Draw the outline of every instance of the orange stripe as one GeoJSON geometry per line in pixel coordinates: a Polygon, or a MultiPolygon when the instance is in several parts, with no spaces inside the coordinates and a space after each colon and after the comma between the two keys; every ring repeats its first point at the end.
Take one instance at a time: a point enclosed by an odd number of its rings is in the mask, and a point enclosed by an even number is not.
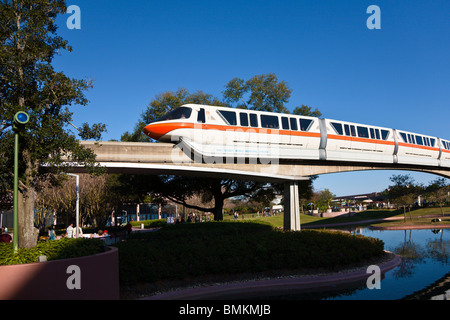
{"type": "Polygon", "coordinates": [[[290,131],[290,134],[293,136],[300,136],[315,137],[320,138],[321,136],[321,134],[319,133],[309,132],[299,131],[301,132],[295,131],[290,131]]]}
{"type": "Polygon", "coordinates": [[[289,135],[301,136],[316,137],[320,137],[320,133],[307,132],[301,131],[293,131],[276,129],[266,128],[243,127],[233,126],[219,125],[203,124],[202,129],[208,130],[233,131],[238,131],[254,133],[268,134],[289,135]]]}

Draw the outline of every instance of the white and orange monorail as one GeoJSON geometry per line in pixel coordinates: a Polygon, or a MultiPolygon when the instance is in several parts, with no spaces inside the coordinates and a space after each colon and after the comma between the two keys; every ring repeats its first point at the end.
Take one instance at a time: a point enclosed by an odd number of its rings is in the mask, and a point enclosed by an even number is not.
{"type": "Polygon", "coordinates": [[[176,109],[159,119],[147,125],[143,130],[145,134],[154,139],[163,142],[179,143],[181,141],[195,152],[207,157],[257,158],[342,161],[358,162],[389,163],[450,167],[450,141],[430,136],[394,129],[327,119],[276,113],[191,104],[187,104],[176,109]]]}

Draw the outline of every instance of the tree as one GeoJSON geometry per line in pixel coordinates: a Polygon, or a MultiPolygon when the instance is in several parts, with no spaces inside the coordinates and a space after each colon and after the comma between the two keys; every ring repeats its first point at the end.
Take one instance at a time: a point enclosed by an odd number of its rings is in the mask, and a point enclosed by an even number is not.
{"type": "Polygon", "coordinates": [[[312,117],[316,117],[318,118],[322,116],[322,113],[316,108],[313,112],[311,107],[304,105],[300,106],[302,107],[297,107],[293,110],[293,114],[298,115],[308,116],[312,117]]]}
{"type": "Polygon", "coordinates": [[[260,183],[252,181],[244,181],[229,179],[220,179],[208,178],[202,179],[194,177],[168,176],[161,176],[161,184],[153,184],[152,192],[162,197],[191,209],[193,209],[204,212],[212,212],[214,216],[214,220],[218,221],[223,220],[223,211],[224,201],[229,198],[240,196],[244,196],[250,198],[260,199],[263,193],[266,198],[273,199],[274,195],[273,189],[264,189],[260,183]],[[201,197],[203,203],[211,203],[210,207],[191,203],[189,200],[196,197],[201,197]]]}
{"type": "MultiPolygon", "coordinates": [[[[411,207],[416,201],[420,190],[421,190],[421,186],[416,184],[413,178],[409,175],[393,175],[390,179],[393,184],[389,186],[386,192],[391,202],[395,203],[398,207],[402,207],[404,212],[404,221],[406,221],[406,209],[411,207]]],[[[411,214],[410,217],[411,220],[411,214]]]]}
{"type": "Polygon", "coordinates": [[[325,189],[318,192],[318,206],[319,206],[326,209],[329,208],[330,208],[330,203],[335,196],[329,189],[325,189]]]}
{"type": "Polygon", "coordinates": [[[143,203],[154,203],[158,204],[160,208],[165,204],[164,199],[160,197],[155,193],[151,194],[151,185],[159,185],[161,182],[158,176],[146,175],[120,174],[108,174],[107,184],[108,186],[108,196],[110,209],[117,216],[121,205],[127,203],[134,203],[138,204],[143,203]]]}
{"type": "Polygon", "coordinates": [[[450,189],[450,185],[447,181],[447,179],[442,178],[438,178],[430,183],[430,184],[426,189],[426,195],[427,201],[437,203],[440,208],[442,216],[444,217],[444,210],[443,208],[445,204],[449,199],[450,189]]]}
{"type": "Polygon", "coordinates": [[[103,229],[109,216],[108,211],[111,211],[109,206],[110,202],[110,194],[107,182],[109,176],[105,175],[94,175],[84,174],[80,176],[80,206],[82,209],[82,220],[85,222],[89,221],[95,226],[103,229]]]}
{"type": "Polygon", "coordinates": [[[246,81],[239,78],[232,79],[225,87],[223,94],[226,102],[231,106],[235,105],[238,108],[248,109],[260,111],[264,111],[284,113],[288,113],[287,109],[285,105],[289,100],[292,91],[284,81],[279,82],[275,74],[264,74],[262,75],[257,75],[246,81]]]}
{"type": "MultiPolygon", "coordinates": [[[[66,12],[65,0],[0,0],[0,6],[0,124],[0,156],[2,163],[0,176],[2,180],[0,184],[3,188],[11,190],[12,186],[13,141],[12,120],[15,113],[19,111],[26,111],[30,116],[30,121],[22,134],[20,154],[19,198],[19,247],[32,247],[36,244],[37,232],[34,226],[34,209],[37,179],[43,172],[41,165],[45,163],[47,168],[58,167],[61,171],[65,159],[95,169],[95,154],[90,150],[80,145],[75,135],[67,128],[72,121],[72,113],[68,107],[74,104],[85,106],[88,102],[83,92],[92,87],[91,81],[68,78],[63,72],[56,72],[51,64],[54,56],[63,50],[72,51],[66,40],[57,35],[56,17],[66,12]]],[[[76,133],[83,139],[100,139],[100,134],[105,130],[105,126],[101,124],[90,126],[84,123],[76,133]]]]}

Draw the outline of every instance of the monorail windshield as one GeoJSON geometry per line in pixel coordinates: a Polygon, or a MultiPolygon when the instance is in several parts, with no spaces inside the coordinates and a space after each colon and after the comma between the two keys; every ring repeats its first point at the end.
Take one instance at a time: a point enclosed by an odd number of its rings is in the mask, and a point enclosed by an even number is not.
{"type": "Polygon", "coordinates": [[[173,120],[184,119],[189,119],[192,113],[192,109],[188,107],[180,107],[168,113],[162,117],[156,120],[155,121],[155,122],[160,121],[173,120]]]}

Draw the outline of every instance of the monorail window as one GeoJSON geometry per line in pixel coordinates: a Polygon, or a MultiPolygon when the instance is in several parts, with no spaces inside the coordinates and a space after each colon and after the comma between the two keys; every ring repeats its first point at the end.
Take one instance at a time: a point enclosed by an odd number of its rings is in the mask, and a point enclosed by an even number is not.
{"type": "Polygon", "coordinates": [[[408,143],[407,135],[405,133],[401,132],[400,133],[400,134],[405,143],[408,143]]]}
{"type": "Polygon", "coordinates": [[[381,137],[383,140],[387,140],[389,137],[389,131],[387,130],[381,130],[381,137]]]}
{"type": "Polygon", "coordinates": [[[332,123],[330,123],[333,128],[339,135],[343,135],[343,129],[342,124],[338,123],[330,122],[332,123]]]}
{"type": "Polygon", "coordinates": [[[433,147],[435,146],[435,143],[436,139],[432,138],[430,138],[430,146],[433,147]]]}
{"type": "Polygon", "coordinates": [[[198,111],[197,122],[201,123],[205,123],[206,121],[205,110],[204,108],[200,108],[199,113],[198,111]]]}
{"type": "Polygon", "coordinates": [[[279,127],[279,121],[277,116],[265,115],[261,115],[261,126],[264,128],[269,128],[278,129],[279,127]]]}
{"type": "Polygon", "coordinates": [[[303,131],[308,131],[313,121],[314,120],[306,119],[300,119],[300,130],[303,131]]]}
{"type": "Polygon", "coordinates": [[[355,126],[351,125],[350,127],[351,135],[352,136],[356,137],[357,135],[356,136],[356,131],[355,126]]]}
{"type": "Polygon", "coordinates": [[[177,120],[180,119],[186,119],[190,118],[192,111],[192,109],[188,107],[180,107],[168,113],[162,117],[155,121],[177,120]]]}
{"type": "Polygon", "coordinates": [[[357,128],[358,136],[364,138],[369,138],[369,132],[367,127],[362,127],[358,126],[357,128]]]}
{"type": "Polygon", "coordinates": [[[219,115],[220,114],[227,124],[235,126],[237,123],[236,113],[234,111],[218,110],[219,115]]]}
{"type": "Polygon", "coordinates": [[[240,113],[240,125],[243,126],[247,127],[249,125],[248,116],[248,115],[249,114],[241,112],[243,113],[240,113]]]}
{"type": "Polygon", "coordinates": [[[250,123],[251,127],[258,127],[258,119],[257,115],[252,113],[251,115],[250,113],[250,123]]]}
{"type": "Polygon", "coordinates": [[[293,130],[297,131],[298,129],[297,121],[296,118],[290,118],[290,124],[291,130],[293,130]]]}
{"type": "Polygon", "coordinates": [[[373,139],[379,139],[377,140],[381,139],[380,134],[380,133],[379,129],[372,128],[368,129],[370,130],[370,137],[373,139]]]}
{"type": "Polygon", "coordinates": [[[282,123],[282,127],[284,130],[288,130],[290,129],[289,125],[289,121],[287,117],[281,117],[282,123]]]}
{"type": "Polygon", "coordinates": [[[377,139],[381,139],[380,132],[380,130],[379,129],[375,129],[376,140],[377,139]]]}
{"type": "Polygon", "coordinates": [[[409,143],[414,144],[415,144],[414,136],[410,134],[408,134],[408,139],[409,143]]]}
{"type": "Polygon", "coordinates": [[[344,125],[345,133],[347,136],[350,136],[350,126],[346,124],[344,125]]]}
{"type": "Polygon", "coordinates": [[[415,135],[416,141],[418,145],[424,145],[424,144],[423,140],[421,136],[416,135],[416,137],[415,135]]]}

